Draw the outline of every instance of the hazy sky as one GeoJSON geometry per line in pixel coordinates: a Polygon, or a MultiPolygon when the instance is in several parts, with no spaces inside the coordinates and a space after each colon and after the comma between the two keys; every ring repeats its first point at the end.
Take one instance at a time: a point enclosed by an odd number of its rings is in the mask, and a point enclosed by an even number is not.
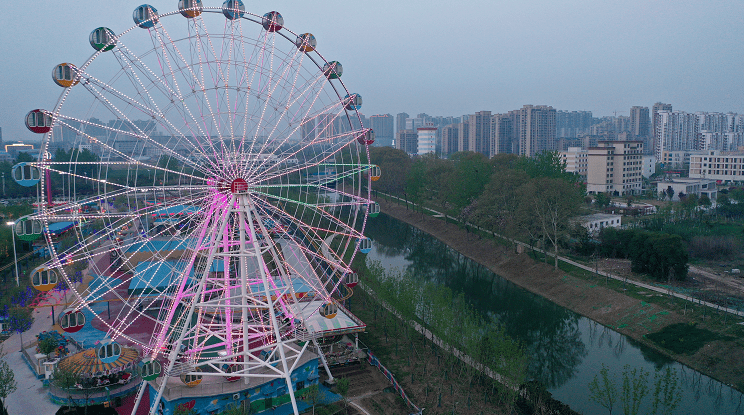
{"type": "MultiPolygon", "coordinates": [[[[482,110],[503,112],[529,104],[546,104],[562,110],[591,110],[595,116],[626,115],[632,105],[650,106],[659,100],[685,111],[744,112],[744,3],[740,0],[723,1],[645,0],[606,1],[598,0],[475,0],[471,1],[409,0],[328,0],[322,1],[246,0],[246,10],[259,14],[275,9],[284,16],[285,26],[296,32],[312,32],[318,40],[318,50],[327,58],[342,61],[346,86],[364,96],[363,114],[401,113],[457,116],[482,110]]],[[[64,61],[81,65],[94,52],[88,43],[89,31],[104,25],[119,33],[133,26],[132,12],[143,0],[77,0],[61,3],[49,0],[29,1],[3,1],[5,18],[0,28],[0,126],[5,140],[40,138],[24,129],[23,117],[31,108],[53,108],[62,90],[51,81],[51,68],[64,61]]],[[[151,0],[160,13],[177,9],[177,0],[151,0]]],[[[205,6],[219,6],[222,0],[204,0],[205,6]]]]}

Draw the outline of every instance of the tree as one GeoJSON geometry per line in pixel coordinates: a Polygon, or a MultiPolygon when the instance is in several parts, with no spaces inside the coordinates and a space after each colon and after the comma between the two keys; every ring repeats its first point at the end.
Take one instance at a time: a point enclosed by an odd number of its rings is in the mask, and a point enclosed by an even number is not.
{"type": "Polygon", "coordinates": [[[654,414],[671,415],[678,405],[681,400],[681,390],[680,390],[676,371],[668,366],[665,370],[655,372],[655,378],[652,408],[654,414]]]}
{"type": "Polygon", "coordinates": [[[397,195],[401,195],[404,190],[406,182],[406,178],[411,165],[411,159],[405,151],[388,147],[371,147],[369,150],[371,163],[379,166],[381,170],[381,176],[379,180],[375,182],[375,188],[387,193],[397,195]]]}
{"type": "Polygon", "coordinates": [[[530,178],[524,171],[513,169],[496,169],[492,175],[484,191],[476,202],[474,215],[475,221],[478,225],[492,231],[497,232],[513,239],[517,236],[519,226],[517,218],[521,202],[521,198],[517,197],[517,190],[530,178]]]}
{"type": "Polygon", "coordinates": [[[342,397],[344,402],[345,408],[345,413],[348,413],[348,397],[350,382],[348,378],[339,378],[336,383],[337,389],[339,393],[342,397]]]}
{"type": "Polygon", "coordinates": [[[712,203],[708,195],[706,194],[702,194],[699,198],[698,203],[700,206],[704,206],[708,207],[712,205],[712,203]]]}
{"type": "Polygon", "coordinates": [[[71,406],[77,406],[77,402],[72,398],[72,391],[82,380],[78,374],[66,367],[64,368],[57,365],[52,376],[52,384],[67,392],[71,406]]]}
{"type": "Polygon", "coordinates": [[[305,401],[312,407],[312,411],[313,415],[315,414],[315,409],[317,405],[321,403],[324,399],[323,395],[317,383],[307,387],[306,392],[302,395],[301,399],[305,401]]]}
{"type": "Polygon", "coordinates": [[[454,167],[446,179],[444,189],[442,189],[443,196],[454,210],[453,214],[458,215],[462,209],[472,204],[482,193],[491,176],[491,167],[487,159],[483,154],[471,152],[458,152],[451,155],[450,158],[454,163],[454,167]]]}
{"type": "Polygon", "coordinates": [[[669,186],[668,186],[665,193],[668,197],[670,201],[673,199],[675,193],[671,185],[669,186]]]}
{"type": "Polygon", "coordinates": [[[533,181],[522,187],[521,197],[523,209],[530,213],[524,217],[525,222],[531,220],[527,217],[532,216],[532,221],[536,221],[541,229],[543,238],[547,238],[554,248],[554,268],[558,269],[558,252],[560,240],[570,233],[570,220],[577,213],[581,203],[583,189],[576,184],[561,179],[544,177],[533,181]]]}
{"type": "Polygon", "coordinates": [[[8,321],[10,330],[19,333],[21,342],[21,352],[23,349],[23,344],[22,333],[30,329],[33,323],[33,319],[29,310],[24,308],[14,308],[10,311],[8,321]]]}
{"type": "Polygon", "coordinates": [[[603,364],[599,374],[595,375],[593,379],[589,384],[590,395],[589,399],[606,408],[611,415],[617,396],[616,386],[609,376],[609,369],[603,364]]]}
{"type": "MultiPolygon", "coordinates": [[[[16,391],[17,387],[17,383],[14,377],[14,373],[5,359],[0,359],[0,396],[4,413],[7,414],[6,399],[9,395],[16,391]]],[[[4,356],[2,346],[0,346],[0,357],[4,356]]]]}
{"type": "Polygon", "coordinates": [[[623,411],[624,415],[637,415],[639,411],[640,405],[644,398],[648,393],[648,381],[649,373],[640,368],[631,368],[630,365],[624,365],[623,376],[622,389],[620,398],[623,406],[623,411]]]}
{"type": "Polygon", "coordinates": [[[47,336],[38,343],[39,351],[44,354],[48,355],[58,348],[58,343],[53,336],[47,336]]]}
{"type": "Polygon", "coordinates": [[[611,199],[610,195],[608,193],[600,192],[602,193],[597,193],[595,197],[595,203],[597,207],[606,207],[610,205],[611,199]]]}

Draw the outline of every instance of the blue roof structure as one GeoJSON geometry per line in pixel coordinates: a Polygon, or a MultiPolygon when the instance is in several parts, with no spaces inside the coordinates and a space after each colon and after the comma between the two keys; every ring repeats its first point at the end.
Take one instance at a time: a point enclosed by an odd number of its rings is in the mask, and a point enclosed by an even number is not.
{"type": "Polygon", "coordinates": [[[198,212],[199,208],[195,206],[189,205],[177,205],[175,206],[167,207],[159,209],[150,214],[154,217],[170,216],[185,215],[190,215],[198,212]]]}
{"type": "Polygon", "coordinates": [[[58,235],[70,229],[75,226],[75,222],[58,222],[54,223],[50,223],[49,226],[49,231],[54,237],[54,235],[58,235]]]}
{"type": "MultiPolygon", "coordinates": [[[[164,292],[170,288],[175,286],[187,264],[182,261],[171,260],[162,262],[154,261],[142,261],[136,267],[134,276],[130,281],[128,288],[128,293],[152,293],[152,294],[164,292]]],[[[192,280],[191,275],[187,284],[191,284],[192,280]]]]}
{"type": "Polygon", "coordinates": [[[184,250],[194,245],[194,239],[190,238],[189,239],[171,240],[152,240],[134,243],[126,251],[127,253],[144,252],[173,251],[171,250],[184,250]]]}

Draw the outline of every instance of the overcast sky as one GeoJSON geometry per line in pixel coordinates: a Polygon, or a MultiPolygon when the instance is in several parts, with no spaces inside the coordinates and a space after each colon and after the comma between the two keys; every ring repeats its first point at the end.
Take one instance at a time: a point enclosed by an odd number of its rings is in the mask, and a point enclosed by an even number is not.
{"type": "MultiPolygon", "coordinates": [[[[312,32],[318,40],[318,49],[327,58],[342,61],[346,86],[364,96],[363,114],[401,113],[457,116],[482,110],[503,112],[529,104],[551,105],[560,110],[591,110],[595,116],[627,114],[632,105],[650,106],[659,100],[685,111],[744,112],[744,3],[740,0],[723,1],[645,0],[606,1],[598,0],[474,0],[470,1],[434,0],[326,0],[321,2],[289,0],[253,0],[246,2],[247,10],[259,14],[275,9],[284,16],[285,26],[296,32],[312,32]]],[[[33,108],[53,108],[62,89],[51,82],[51,69],[61,61],[81,64],[93,54],[87,36],[95,27],[108,26],[118,33],[132,26],[132,12],[142,1],[116,0],[77,0],[61,3],[49,0],[29,1],[3,1],[5,18],[0,26],[0,122],[5,140],[40,138],[24,129],[23,116],[33,108]]],[[[177,0],[151,0],[160,13],[176,10],[177,0]]],[[[203,0],[206,6],[219,6],[222,0],[203,0]]]]}

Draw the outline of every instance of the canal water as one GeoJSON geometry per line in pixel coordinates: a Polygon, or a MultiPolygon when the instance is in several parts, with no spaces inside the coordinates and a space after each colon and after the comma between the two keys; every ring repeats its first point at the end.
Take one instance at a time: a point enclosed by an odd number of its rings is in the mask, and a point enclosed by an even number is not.
{"type": "MultiPolygon", "coordinates": [[[[405,223],[383,214],[368,221],[366,233],[374,242],[372,251],[367,256],[367,261],[380,261],[385,268],[406,271],[414,278],[446,285],[455,293],[464,293],[466,299],[485,317],[502,323],[510,335],[524,344],[529,358],[528,377],[541,381],[556,398],[581,413],[588,415],[609,413],[605,408],[589,400],[588,385],[604,364],[614,379],[619,393],[621,389],[623,368],[626,364],[650,373],[648,394],[639,414],[651,414],[653,374],[668,367],[676,370],[682,391],[682,399],[674,414],[744,414],[744,395],[737,391],[688,367],[678,363],[631,339],[520,287],[500,277],[481,265],[470,260],[431,236],[405,223]]],[[[617,401],[613,413],[622,413],[622,403],[617,401]]]]}

